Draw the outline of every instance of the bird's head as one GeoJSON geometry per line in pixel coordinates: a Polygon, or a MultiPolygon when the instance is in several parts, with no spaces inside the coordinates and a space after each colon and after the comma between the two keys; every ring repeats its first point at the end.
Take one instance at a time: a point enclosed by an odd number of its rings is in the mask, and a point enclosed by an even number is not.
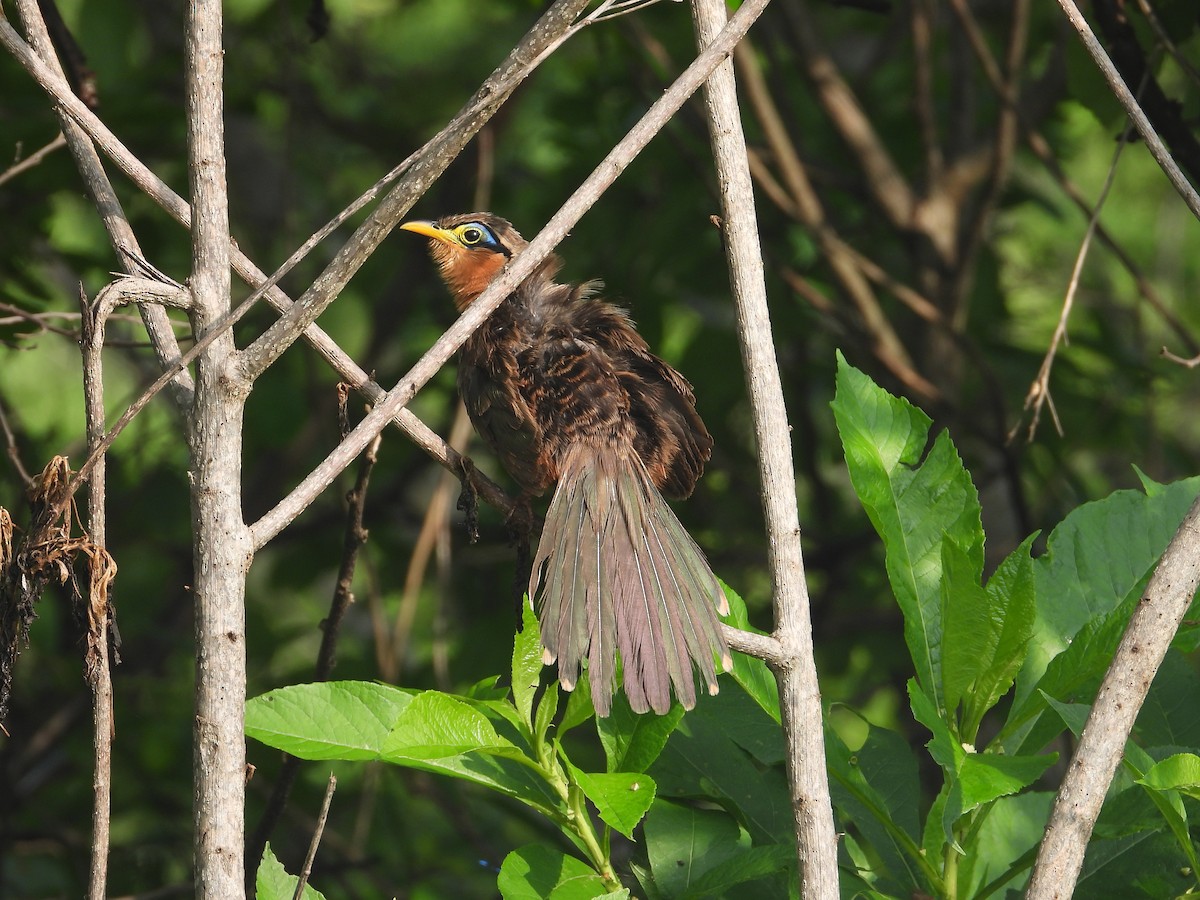
{"type": "Polygon", "coordinates": [[[437,264],[458,308],[463,310],[480,295],[500,268],[516,253],[528,244],[509,222],[493,214],[480,212],[444,217],[435,221],[413,221],[402,224],[400,228],[428,237],[431,255],[437,264]]]}

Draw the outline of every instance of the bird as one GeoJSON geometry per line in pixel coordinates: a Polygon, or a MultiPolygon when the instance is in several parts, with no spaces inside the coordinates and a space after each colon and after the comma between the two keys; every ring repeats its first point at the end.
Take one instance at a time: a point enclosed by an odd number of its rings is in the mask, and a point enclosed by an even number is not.
{"type": "MultiPolygon", "coordinates": [[[[573,690],[585,665],[595,711],[601,717],[611,714],[619,653],[626,696],[632,711],[668,713],[673,694],[686,710],[696,705],[695,668],[710,694],[718,693],[716,662],[728,673],[733,663],[717,615],[729,615],[727,599],[704,555],[663,497],[689,497],[711,454],[712,439],[697,411],[693,388],[680,373],[652,353],[625,310],[600,298],[602,283],[562,284],[555,281],[563,261],[551,254],[518,286],[460,349],[457,387],[475,428],[521,489],[523,504],[554,486],[530,575],[528,598],[537,608],[545,665],[555,664],[562,689],[573,690]]],[[[400,228],[428,238],[429,251],[460,313],[475,301],[502,267],[528,244],[509,221],[485,211],[403,223],[400,228]]]]}

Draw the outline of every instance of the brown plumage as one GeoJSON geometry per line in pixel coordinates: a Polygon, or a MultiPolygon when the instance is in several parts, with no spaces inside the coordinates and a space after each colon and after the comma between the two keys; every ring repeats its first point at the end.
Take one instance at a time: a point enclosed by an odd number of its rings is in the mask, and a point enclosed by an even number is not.
{"type": "MultiPolygon", "coordinates": [[[[715,659],[728,671],[732,663],[715,614],[729,612],[724,596],[703,555],[662,497],[688,497],[709,458],[712,440],[697,413],[691,387],[679,373],[651,353],[624,311],[593,297],[600,284],[562,285],[553,280],[562,263],[551,256],[536,269],[461,348],[458,388],[476,428],[527,495],[538,495],[557,482],[533,565],[529,595],[538,605],[546,663],[557,661],[561,686],[571,691],[586,659],[595,708],[601,716],[610,712],[617,652],[623,660],[625,690],[634,711],[668,712],[672,690],[686,709],[695,705],[694,664],[711,694],[717,691],[715,659]]],[[[506,261],[528,244],[507,221],[488,213],[474,213],[400,226],[429,238],[430,250],[460,311],[474,301],[506,261]]]]}

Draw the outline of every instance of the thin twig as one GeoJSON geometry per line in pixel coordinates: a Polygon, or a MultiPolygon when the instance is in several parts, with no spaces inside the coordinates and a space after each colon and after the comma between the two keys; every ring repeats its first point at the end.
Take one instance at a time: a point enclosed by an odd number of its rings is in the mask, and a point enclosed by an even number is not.
{"type": "Polygon", "coordinates": [[[1183,366],[1190,369],[1200,366],[1200,355],[1189,358],[1180,357],[1172,352],[1164,346],[1161,351],[1161,355],[1167,360],[1183,366]]]}
{"type": "Polygon", "coordinates": [[[1195,217],[1200,220],[1200,195],[1184,175],[1141,108],[1133,93],[1126,84],[1073,0],[1059,0],[1060,5],[1116,97],[1126,111],[1148,149],[1195,217]]]}
{"type": "Polygon", "coordinates": [[[26,485],[32,484],[33,479],[20,458],[20,452],[13,432],[2,404],[0,404],[0,428],[3,432],[5,440],[6,452],[12,463],[21,481],[26,485]]]}
{"type": "Polygon", "coordinates": [[[308,850],[303,867],[299,875],[295,891],[293,895],[293,900],[302,900],[306,884],[311,874],[313,864],[327,820],[332,798],[336,788],[337,780],[335,775],[331,772],[328,782],[322,805],[308,850]]]}
{"type": "MultiPolygon", "coordinates": [[[[738,332],[753,415],[772,578],[775,637],[784,657],[774,665],[787,753],[786,763],[794,820],[801,895],[809,900],[831,900],[839,896],[836,838],[825,758],[821,700],[815,663],[808,591],[804,571],[789,424],[771,330],[753,190],[737,98],[732,61],[716,68],[704,88],[709,128],[721,195],[722,229],[738,323],[738,332]]],[[[724,0],[693,0],[692,7],[698,46],[707,50],[715,44],[727,15],[724,0]]]]}
{"type": "MultiPolygon", "coordinates": [[[[1027,441],[1032,441],[1039,423],[1043,405],[1049,405],[1057,433],[1062,437],[1063,431],[1050,392],[1049,383],[1054,361],[1060,345],[1067,340],[1067,324],[1077,291],[1083,266],[1088,254],[1099,216],[1114,180],[1119,159],[1132,134],[1132,126],[1127,126],[1116,146],[1105,181],[1088,223],[1075,260],[1057,324],[1037,376],[1031,384],[1024,403],[1024,409],[1033,411],[1027,434],[1027,441]]],[[[1007,436],[1010,443],[1019,429],[1019,421],[1007,436]]]]}
{"type": "Polygon", "coordinates": [[[824,208],[795,146],[787,132],[783,117],[774,101],[750,43],[746,42],[735,50],[735,58],[747,97],[763,131],[791,199],[795,217],[814,235],[831,270],[859,315],[859,320],[876,357],[908,387],[934,401],[941,401],[941,391],[917,370],[906,348],[888,319],[848,244],[842,240],[828,221],[824,208]]]}
{"type": "Polygon", "coordinates": [[[51,141],[27,157],[16,162],[3,172],[0,172],[0,187],[23,172],[36,166],[54,152],[66,146],[66,139],[60,131],[51,141]]]}
{"type": "Polygon", "coordinates": [[[1193,82],[1194,87],[1200,87],[1200,73],[1180,51],[1170,37],[1148,0],[1137,0],[1139,9],[1147,20],[1158,41],[1188,78],[1193,82]]]}
{"type": "Polygon", "coordinates": [[[1027,889],[1026,900],[1048,900],[1072,896],[1092,830],[1134,724],[1155,675],[1200,584],[1200,498],[1196,499],[1165,550],[1129,623],[1101,685],[1057,795],[1027,889]]]}
{"type": "Polygon", "coordinates": [[[536,238],[497,275],[490,285],[338,447],[285,498],[252,526],[255,547],[260,547],[290,523],[355,458],[372,438],[451,357],[466,339],[544,259],[663,126],[729,52],[763,10],[769,0],[746,0],[710,48],[701,53],[607,156],[543,228],[536,238]]]}

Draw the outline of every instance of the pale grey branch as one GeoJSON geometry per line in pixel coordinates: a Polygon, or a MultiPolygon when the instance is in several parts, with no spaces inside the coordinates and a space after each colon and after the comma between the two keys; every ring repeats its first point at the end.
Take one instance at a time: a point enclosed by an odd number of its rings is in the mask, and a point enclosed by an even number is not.
{"type": "MultiPolygon", "coordinates": [[[[732,61],[715,69],[706,85],[705,104],[721,199],[723,232],[745,372],[753,414],[772,577],[775,621],[774,635],[783,658],[773,666],[778,681],[781,716],[788,753],[786,761],[795,826],[801,895],[808,900],[835,900],[838,896],[837,841],[826,769],[821,700],[815,664],[808,589],[804,573],[789,426],[771,328],[748,156],[741,122],[732,61]]],[[[727,17],[724,0],[693,0],[692,6],[699,47],[711,46],[727,17]]]]}

